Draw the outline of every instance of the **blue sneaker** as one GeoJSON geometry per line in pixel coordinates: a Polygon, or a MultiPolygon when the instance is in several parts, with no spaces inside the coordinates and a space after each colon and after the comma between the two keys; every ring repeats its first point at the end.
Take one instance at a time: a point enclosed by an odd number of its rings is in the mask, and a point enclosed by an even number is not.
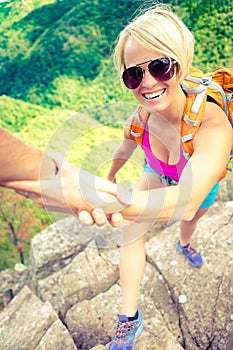
{"type": "Polygon", "coordinates": [[[144,327],[144,322],[140,311],[138,308],[138,317],[137,319],[133,321],[129,321],[129,319],[124,315],[119,315],[118,323],[116,332],[110,344],[109,350],[135,350],[134,346],[135,340],[135,338],[139,336],[141,333],[144,327]]]}
{"type": "Polygon", "coordinates": [[[180,242],[179,240],[176,246],[176,249],[186,257],[190,264],[194,267],[198,267],[198,268],[202,266],[203,265],[203,261],[201,255],[189,244],[188,244],[185,246],[181,246],[180,242]]]}

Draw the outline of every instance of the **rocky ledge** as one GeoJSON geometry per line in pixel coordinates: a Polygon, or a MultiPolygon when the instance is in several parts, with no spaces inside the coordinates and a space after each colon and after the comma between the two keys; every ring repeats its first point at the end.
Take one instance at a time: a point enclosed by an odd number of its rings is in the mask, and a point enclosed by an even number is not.
{"type": "MultiPolygon", "coordinates": [[[[103,228],[91,227],[84,227],[74,217],[68,217],[55,223],[32,239],[30,267],[16,265],[14,271],[5,270],[0,273],[0,302],[5,306],[0,313],[0,350],[67,350],[74,349],[97,350],[106,349],[114,332],[121,301],[118,269],[119,255],[118,241],[119,231],[108,226],[103,228]]],[[[207,215],[201,219],[192,243],[202,254],[205,264],[199,269],[192,268],[180,253],[176,251],[175,247],[179,234],[179,224],[174,222],[169,224],[159,223],[153,225],[146,237],[147,262],[140,293],[140,306],[145,322],[145,328],[137,343],[136,350],[184,350],[233,350],[233,311],[232,307],[233,293],[233,218],[232,203],[216,202],[207,215]]]]}

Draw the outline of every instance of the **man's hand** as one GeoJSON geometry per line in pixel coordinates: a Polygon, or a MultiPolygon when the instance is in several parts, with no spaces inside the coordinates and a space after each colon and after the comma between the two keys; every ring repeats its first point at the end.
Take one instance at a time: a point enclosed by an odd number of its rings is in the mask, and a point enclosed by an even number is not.
{"type": "Polygon", "coordinates": [[[122,215],[118,213],[123,209],[129,200],[129,196],[126,191],[120,191],[116,184],[114,184],[109,181],[96,176],[86,171],[79,169],[68,163],[62,155],[57,154],[52,156],[57,166],[57,170],[54,174],[46,175],[46,164],[42,162],[41,172],[46,179],[41,178],[41,180],[35,181],[17,181],[3,182],[3,186],[14,189],[18,193],[31,199],[39,205],[49,211],[60,212],[78,216],[84,224],[89,225],[95,223],[100,226],[104,225],[109,220],[113,226],[120,226],[123,222],[122,215]],[[116,213],[111,216],[110,213],[116,213]]]}

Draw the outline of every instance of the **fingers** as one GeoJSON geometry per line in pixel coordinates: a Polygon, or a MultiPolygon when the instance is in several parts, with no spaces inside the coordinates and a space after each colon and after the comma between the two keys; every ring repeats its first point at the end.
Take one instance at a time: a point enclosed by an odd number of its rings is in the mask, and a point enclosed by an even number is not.
{"type": "Polygon", "coordinates": [[[108,220],[110,224],[114,227],[120,227],[124,224],[124,220],[123,217],[121,213],[114,213],[106,216],[102,208],[97,208],[92,211],[92,216],[97,226],[104,226],[108,220]]]}
{"type": "Polygon", "coordinates": [[[124,186],[123,184],[117,184],[106,180],[101,178],[97,178],[96,181],[96,190],[102,192],[110,194],[115,196],[120,203],[124,205],[130,205],[134,203],[134,199],[133,192],[132,188],[124,186]]]}
{"type": "Polygon", "coordinates": [[[124,225],[124,219],[121,213],[114,213],[112,214],[108,217],[108,219],[109,223],[114,227],[120,227],[124,225]]]}
{"type": "Polygon", "coordinates": [[[95,224],[100,227],[105,225],[108,221],[115,228],[123,226],[125,224],[125,220],[123,218],[122,214],[118,213],[111,214],[107,216],[106,216],[101,208],[97,208],[92,211],[92,215],[90,214],[86,211],[80,211],[78,215],[79,220],[85,225],[88,226],[95,224]]]}
{"type": "Polygon", "coordinates": [[[84,225],[89,226],[93,225],[94,223],[98,226],[103,226],[106,224],[107,220],[107,219],[104,213],[103,209],[99,208],[92,210],[92,215],[90,214],[86,211],[80,211],[78,215],[79,220],[84,224],[84,225]]]}
{"type": "Polygon", "coordinates": [[[103,192],[111,194],[115,196],[117,195],[117,186],[116,184],[105,179],[99,177],[95,177],[95,187],[97,191],[103,192]]]}
{"type": "Polygon", "coordinates": [[[86,211],[80,211],[77,216],[78,216],[79,219],[84,225],[89,226],[93,225],[94,223],[94,221],[91,215],[92,214],[90,214],[86,211]]]}
{"type": "Polygon", "coordinates": [[[92,213],[93,218],[97,226],[104,226],[107,222],[107,218],[102,208],[97,208],[93,210],[92,213]]]}
{"type": "Polygon", "coordinates": [[[130,187],[125,187],[120,184],[118,185],[117,186],[117,194],[116,196],[119,202],[125,205],[130,205],[134,204],[134,200],[133,189],[130,187]]]}
{"type": "Polygon", "coordinates": [[[34,199],[38,198],[37,194],[33,193],[34,192],[22,191],[15,191],[16,193],[21,195],[26,198],[29,199],[36,200],[34,199]]]}
{"type": "MultiPolygon", "coordinates": [[[[32,200],[42,207],[44,206],[42,198],[42,194],[41,192],[42,190],[38,181],[11,181],[7,182],[4,182],[3,186],[14,190],[16,193],[21,195],[32,200]]],[[[43,181],[43,183],[47,184],[49,182],[47,181],[43,181]]]]}

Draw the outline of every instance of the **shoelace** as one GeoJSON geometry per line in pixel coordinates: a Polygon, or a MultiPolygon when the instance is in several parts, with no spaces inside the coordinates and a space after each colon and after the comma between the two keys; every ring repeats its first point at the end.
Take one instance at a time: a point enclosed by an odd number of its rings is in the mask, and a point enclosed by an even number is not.
{"type": "Polygon", "coordinates": [[[124,322],[118,322],[116,334],[115,339],[116,342],[120,344],[125,344],[125,339],[126,341],[127,336],[130,332],[136,325],[136,323],[132,321],[128,321],[124,322]]]}
{"type": "Polygon", "coordinates": [[[186,248],[183,249],[188,252],[191,256],[195,256],[196,254],[196,252],[194,248],[189,244],[190,245],[186,248]]]}

